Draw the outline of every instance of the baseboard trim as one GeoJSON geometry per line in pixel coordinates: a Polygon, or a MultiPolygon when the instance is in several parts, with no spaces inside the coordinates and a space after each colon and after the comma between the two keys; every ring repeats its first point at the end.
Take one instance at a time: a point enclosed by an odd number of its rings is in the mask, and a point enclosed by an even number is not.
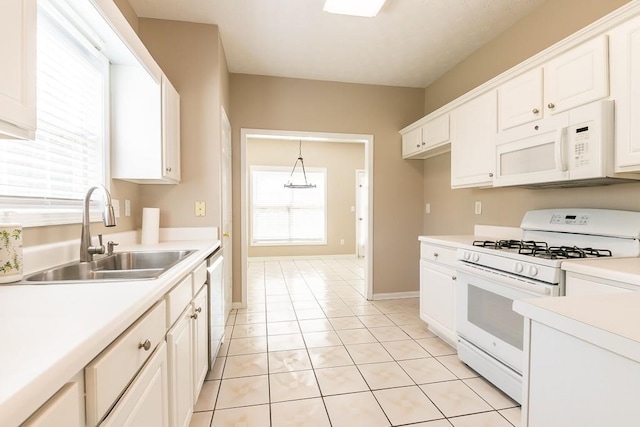
{"type": "Polygon", "coordinates": [[[247,257],[248,261],[274,261],[304,259],[350,259],[357,258],[357,254],[340,254],[336,255],[320,255],[298,256],[284,256],[262,257],[247,257]]]}
{"type": "Polygon", "coordinates": [[[233,309],[241,309],[242,307],[242,303],[240,302],[234,302],[233,301],[231,309],[232,308],[233,309]]]}
{"type": "Polygon", "coordinates": [[[415,298],[419,297],[419,291],[408,291],[406,292],[382,293],[373,294],[373,300],[381,300],[398,299],[415,298]]]}

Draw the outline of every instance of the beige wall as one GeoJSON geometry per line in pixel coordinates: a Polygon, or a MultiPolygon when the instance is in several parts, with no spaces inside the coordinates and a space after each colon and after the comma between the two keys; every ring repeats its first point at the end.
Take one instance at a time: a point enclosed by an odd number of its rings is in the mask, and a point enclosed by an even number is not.
{"type": "Polygon", "coordinates": [[[228,73],[217,26],[212,25],[151,19],[139,19],[139,35],[153,56],[180,94],[181,118],[181,183],[177,185],[143,185],[140,190],[140,202],[142,206],[158,207],[161,211],[160,226],[165,227],[183,227],[220,226],[220,145],[221,141],[220,112],[221,103],[225,103],[228,112],[229,89],[228,84],[228,73]],[[194,211],[195,201],[206,201],[206,217],[196,217],[194,211]]]}
{"type": "Polygon", "coordinates": [[[373,154],[374,158],[373,167],[374,194],[373,203],[373,288],[375,293],[413,291],[417,289],[419,248],[416,238],[422,232],[421,198],[416,196],[422,192],[422,164],[401,160],[401,141],[398,130],[419,118],[423,110],[423,89],[413,89],[293,79],[235,74],[231,74],[231,119],[233,128],[234,158],[234,271],[235,290],[234,301],[239,301],[240,255],[240,174],[239,144],[241,128],[370,134],[374,135],[373,154]]]}
{"type": "MultiPolygon", "coordinates": [[[[446,154],[419,162],[424,166],[424,203],[431,203],[431,214],[424,214],[424,235],[472,233],[474,224],[519,226],[522,216],[527,210],[552,207],[589,207],[640,210],[640,184],[633,183],[590,188],[534,190],[513,188],[503,189],[467,189],[451,190],[450,185],[450,154],[446,154]],[[474,201],[483,201],[482,215],[474,215],[474,201]]],[[[425,113],[432,111],[569,35],[626,3],[626,0],[550,0],[462,62],[425,90],[425,113]]]]}
{"type": "MultiPolygon", "coordinates": [[[[306,168],[317,167],[326,168],[327,178],[326,194],[327,206],[327,245],[273,246],[249,246],[248,257],[334,255],[356,253],[356,217],[350,208],[356,204],[356,170],[365,168],[364,154],[364,144],[356,143],[316,142],[303,142],[302,152],[306,168]],[[345,245],[339,244],[342,238],[345,245]]],[[[247,139],[247,164],[249,169],[252,165],[261,166],[281,166],[289,173],[297,159],[299,148],[299,141],[264,139],[247,139]]],[[[301,171],[298,164],[297,172],[301,171]]]]}
{"type": "Polygon", "coordinates": [[[630,0],[548,0],[538,8],[461,62],[448,72],[425,89],[425,114],[429,113],[539,52],[552,45],[628,2],[630,0]]]}

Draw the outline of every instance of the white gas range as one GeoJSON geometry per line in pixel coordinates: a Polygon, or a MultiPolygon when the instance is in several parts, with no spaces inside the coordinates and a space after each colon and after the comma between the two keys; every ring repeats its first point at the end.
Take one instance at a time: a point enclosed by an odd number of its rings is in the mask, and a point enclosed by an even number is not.
{"type": "Polygon", "coordinates": [[[522,392],[523,329],[524,319],[511,309],[514,300],[527,298],[564,296],[564,274],[561,267],[563,261],[599,257],[640,257],[640,212],[593,209],[571,209],[539,210],[526,212],[521,223],[522,240],[477,241],[458,250],[457,313],[458,354],[461,360],[492,382],[519,403],[522,392]]]}

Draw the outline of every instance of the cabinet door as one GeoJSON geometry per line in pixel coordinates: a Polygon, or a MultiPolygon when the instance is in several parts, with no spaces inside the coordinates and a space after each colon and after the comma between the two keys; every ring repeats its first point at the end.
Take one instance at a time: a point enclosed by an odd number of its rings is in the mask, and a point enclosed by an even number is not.
{"type": "Polygon", "coordinates": [[[451,182],[452,188],[491,186],[495,161],[495,140],[497,129],[497,100],[496,91],[490,91],[475,98],[460,106],[451,112],[451,182]]]}
{"type": "Polygon", "coordinates": [[[162,83],[162,129],[163,151],[163,176],[175,182],[179,182],[181,177],[180,156],[180,98],[178,93],[169,80],[163,74],[162,83]]]}
{"type": "Polygon", "coordinates": [[[3,0],[0,15],[0,79],[0,134],[24,139],[33,138],[36,127],[36,0],[3,0]]]}
{"type": "Polygon", "coordinates": [[[163,342],[156,350],[145,366],[134,380],[106,419],[99,425],[105,427],[140,426],[169,427],[167,371],[167,347],[163,342]]]}
{"type": "Polygon", "coordinates": [[[193,397],[194,405],[196,401],[206,377],[208,370],[208,311],[207,307],[208,303],[208,290],[205,285],[193,300],[192,329],[193,374],[193,397]]]}
{"type": "Polygon", "coordinates": [[[176,427],[183,427],[188,426],[192,414],[193,406],[192,365],[193,356],[192,353],[192,327],[191,316],[192,312],[189,306],[178,320],[174,326],[167,334],[167,338],[169,373],[169,388],[170,412],[171,426],[176,427]]]}
{"type": "Polygon", "coordinates": [[[433,263],[422,260],[420,263],[420,316],[439,336],[454,344],[457,340],[455,322],[455,271],[448,268],[444,268],[433,263]]]}
{"type": "Polygon", "coordinates": [[[422,139],[422,127],[411,130],[402,136],[402,151],[403,157],[409,156],[418,152],[422,149],[423,140],[422,139]]]}
{"type": "Polygon", "coordinates": [[[544,65],[544,95],[545,113],[554,114],[560,112],[601,99],[609,95],[608,54],[608,36],[601,36],[585,43],[553,59],[544,65]]]}
{"type": "Polygon", "coordinates": [[[542,68],[537,68],[516,77],[501,85],[498,89],[498,97],[499,129],[504,130],[542,118],[543,112],[542,101],[543,103],[542,68]]]}
{"type": "Polygon", "coordinates": [[[435,118],[426,123],[423,127],[423,132],[424,148],[426,149],[448,142],[450,137],[449,120],[449,114],[445,114],[435,118]]]}
{"type": "Polygon", "coordinates": [[[52,426],[81,427],[85,426],[84,407],[84,386],[81,380],[67,384],[60,390],[21,426],[23,427],[48,427],[52,426]]]}
{"type": "Polygon", "coordinates": [[[617,172],[629,172],[640,171],[640,112],[640,16],[616,28],[611,34],[611,71],[612,97],[615,101],[615,132],[616,136],[615,157],[615,167],[617,172]]]}

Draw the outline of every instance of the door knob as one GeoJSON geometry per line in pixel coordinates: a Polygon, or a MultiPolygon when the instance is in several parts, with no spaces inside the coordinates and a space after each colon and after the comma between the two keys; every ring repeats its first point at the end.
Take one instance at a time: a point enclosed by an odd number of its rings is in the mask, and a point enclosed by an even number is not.
{"type": "Polygon", "coordinates": [[[553,103],[549,103],[548,106],[549,109],[551,109],[555,108],[555,105],[553,103]]]}
{"type": "Polygon", "coordinates": [[[539,112],[540,111],[536,108],[535,108],[532,110],[533,114],[538,114],[539,112]]]}
{"type": "Polygon", "coordinates": [[[227,237],[226,238],[230,237],[230,234],[225,232],[224,234],[223,232],[223,237],[227,237]]]}

